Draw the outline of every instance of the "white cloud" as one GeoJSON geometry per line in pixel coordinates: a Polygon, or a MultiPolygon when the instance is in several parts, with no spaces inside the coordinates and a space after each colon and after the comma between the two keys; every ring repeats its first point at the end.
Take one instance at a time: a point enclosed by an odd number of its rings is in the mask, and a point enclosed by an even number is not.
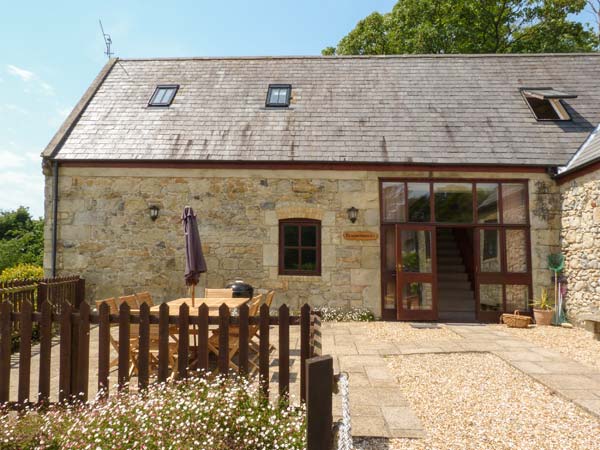
{"type": "MultiPolygon", "coordinates": [[[[21,79],[25,83],[31,83],[35,85],[42,93],[46,95],[51,96],[55,94],[54,88],[48,83],[41,79],[38,75],[31,71],[9,64],[7,67],[7,72],[21,79]]],[[[25,86],[24,91],[26,93],[31,93],[31,89],[25,86]]]]}
{"type": "Polygon", "coordinates": [[[14,152],[6,150],[0,150],[0,168],[5,169],[22,168],[25,164],[26,158],[14,152]]]}
{"type": "Polygon", "coordinates": [[[3,104],[5,105],[0,105],[0,112],[14,112],[25,115],[29,113],[29,111],[17,105],[11,104],[3,104]]]}
{"type": "Polygon", "coordinates": [[[18,77],[23,81],[27,82],[37,78],[37,76],[32,72],[22,68],[12,65],[9,64],[7,67],[8,69],[8,73],[9,73],[18,77]]]}
{"type": "Polygon", "coordinates": [[[0,169],[0,178],[3,182],[3,187],[0,191],[0,210],[12,210],[22,206],[29,207],[32,214],[35,217],[43,216],[43,212],[44,179],[40,168],[35,171],[31,170],[26,172],[17,170],[4,170],[3,165],[0,169]]]}
{"type": "Polygon", "coordinates": [[[44,179],[41,168],[39,152],[13,149],[0,149],[0,180],[2,180],[2,187],[0,190],[0,210],[12,210],[22,205],[30,208],[32,214],[36,217],[43,215],[44,179]]]}

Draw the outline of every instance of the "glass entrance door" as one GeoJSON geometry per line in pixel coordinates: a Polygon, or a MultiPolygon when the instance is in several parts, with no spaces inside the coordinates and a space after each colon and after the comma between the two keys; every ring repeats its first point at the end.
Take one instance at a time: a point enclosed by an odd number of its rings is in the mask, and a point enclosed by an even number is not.
{"type": "Polygon", "coordinates": [[[437,320],[437,292],[436,261],[435,227],[431,226],[411,225],[396,225],[396,278],[397,320],[437,320]]]}

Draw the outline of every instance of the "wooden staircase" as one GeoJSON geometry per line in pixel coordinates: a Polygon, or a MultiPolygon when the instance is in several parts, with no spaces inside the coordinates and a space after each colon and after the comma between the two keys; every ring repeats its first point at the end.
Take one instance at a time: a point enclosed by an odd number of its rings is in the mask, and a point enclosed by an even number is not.
{"type": "Polygon", "coordinates": [[[475,298],[465,265],[456,241],[450,229],[437,229],[437,269],[438,291],[438,317],[440,321],[457,322],[476,322],[476,309],[475,298]]]}

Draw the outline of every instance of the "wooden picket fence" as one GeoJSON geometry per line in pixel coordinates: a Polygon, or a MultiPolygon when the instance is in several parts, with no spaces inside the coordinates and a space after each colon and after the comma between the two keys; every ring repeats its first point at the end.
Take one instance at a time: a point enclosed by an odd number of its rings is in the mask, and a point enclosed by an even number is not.
{"type": "MultiPolygon", "coordinates": [[[[20,313],[22,306],[24,302],[29,302],[35,311],[41,311],[41,305],[47,301],[51,303],[53,313],[56,314],[60,313],[60,305],[67,302],[73,305],[78,305],[84,300],[85,284],[85,280],[77,276],[67,276],[63,277],[25,280],[13,280],[4,282],[0,282],[0,303],[9,302],[12,313],[20,313]]],[[[20,331],[18,321],[14,321],[12,327],[11,331],[13,338],[18,338],[20,331]]]]}
{"type": "Polygon", "coordinates": [[[51,373],[52,326],[57,323],[59,330],[58,402],[63,402],[75,399],[87,401],[92,393],[88,392],[90,358],[98,358],[97,389],[101,396],[109,395],[110,386],[109,382],[111,343],[111,326],[118,326],[118,347],[117,390],[122,391],[130,389],[130,328],[133,323],[139,327],[139,343],[137,351],[137,388],[146,389],[151,381],[162,382],[170,378],[185,379],[193,373],[189,367],[192,356],[190,341],[190,326],[196,329],[197,348],[194,357],[197,369],[227,375],[231,373],[228,352],[220,352],[214,368],[209,365],[209,326],[219,326],[219,348],[229,348],[230,326],[239,327],[239,351],[237,359],[240,374],[248,374],[250,355],[256,348],[260,388],[265,395],[269,395],[269,369],[272,346],[270,340],[270,326],[278,326],[278,393],[280,397],[288,397],[290,382],[290,326],[300,325],[300,397],[304,401],[306,397],[306,361],[319,353],[315,344],[315,336],[319,336],[319,321],[315,320],[309,305],[304,305],[299,316],[291,316],[286,305],[281,306],[273,317],[267,305],[261,305],[259,316],[249,317],[248,305],[240,306],[238,315],[233,316],[225,304],[220,307],[218,316],[211,316],[205,304],[200,307],[197,314],[191,314],[188,305],[181,305],[178,316],[170,316],[167,304],[161,304],[159,314],[151,313],[148,305],[143,304],[140,309],[132,312],[125,302],[120,307],[119,314],[110,314],[108,305],[103,304],[98,311],[91,311],[90,306],[84,301],[77,310],[68,302],[63,302],[59,313],[54,312],[52,303],[43,301],[40,311],[35,311],[32,303],[26,300],[21,303],[19,312],[12,311],[10,302],[0,303],[0,403],[12,409],[20,409],[27,405],[46,405],[50,403],[50,382],[57,375],[51,373]],[[13,323],[18,323],[21,336],[18,359],[18,390],[17,401],[9,401],[11,379],[10,334],[13,323]],[[39,353],[38,394],[35,400],[30,399],[32,329],[35,324],[39,325],[40,344],[39,353]],[[158,326],[158,368],[151,373],[150,354],[150,325],[158,326]],[[178,329],[177,367],[169,367],[169,341],[174,325],[178,329]],[[98,325],[98,353],[90,356],[90,327],[98,325]],[[258,326],[258,344],[252,344],[249,330],[258,326]]]}

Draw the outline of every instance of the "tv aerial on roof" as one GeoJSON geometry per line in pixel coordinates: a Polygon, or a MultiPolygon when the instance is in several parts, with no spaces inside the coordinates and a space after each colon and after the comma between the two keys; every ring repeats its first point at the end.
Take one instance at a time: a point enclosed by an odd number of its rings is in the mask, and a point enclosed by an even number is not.
{"type": "Polygon", "coordinates": [[[99,22],[104,41],[106,46],[106,51],[103,53],[110,59],[114,53],[111,51],[112,41],[112,40],[109,34],[105,33],[101,20],[99,20],[99,22]]]}

